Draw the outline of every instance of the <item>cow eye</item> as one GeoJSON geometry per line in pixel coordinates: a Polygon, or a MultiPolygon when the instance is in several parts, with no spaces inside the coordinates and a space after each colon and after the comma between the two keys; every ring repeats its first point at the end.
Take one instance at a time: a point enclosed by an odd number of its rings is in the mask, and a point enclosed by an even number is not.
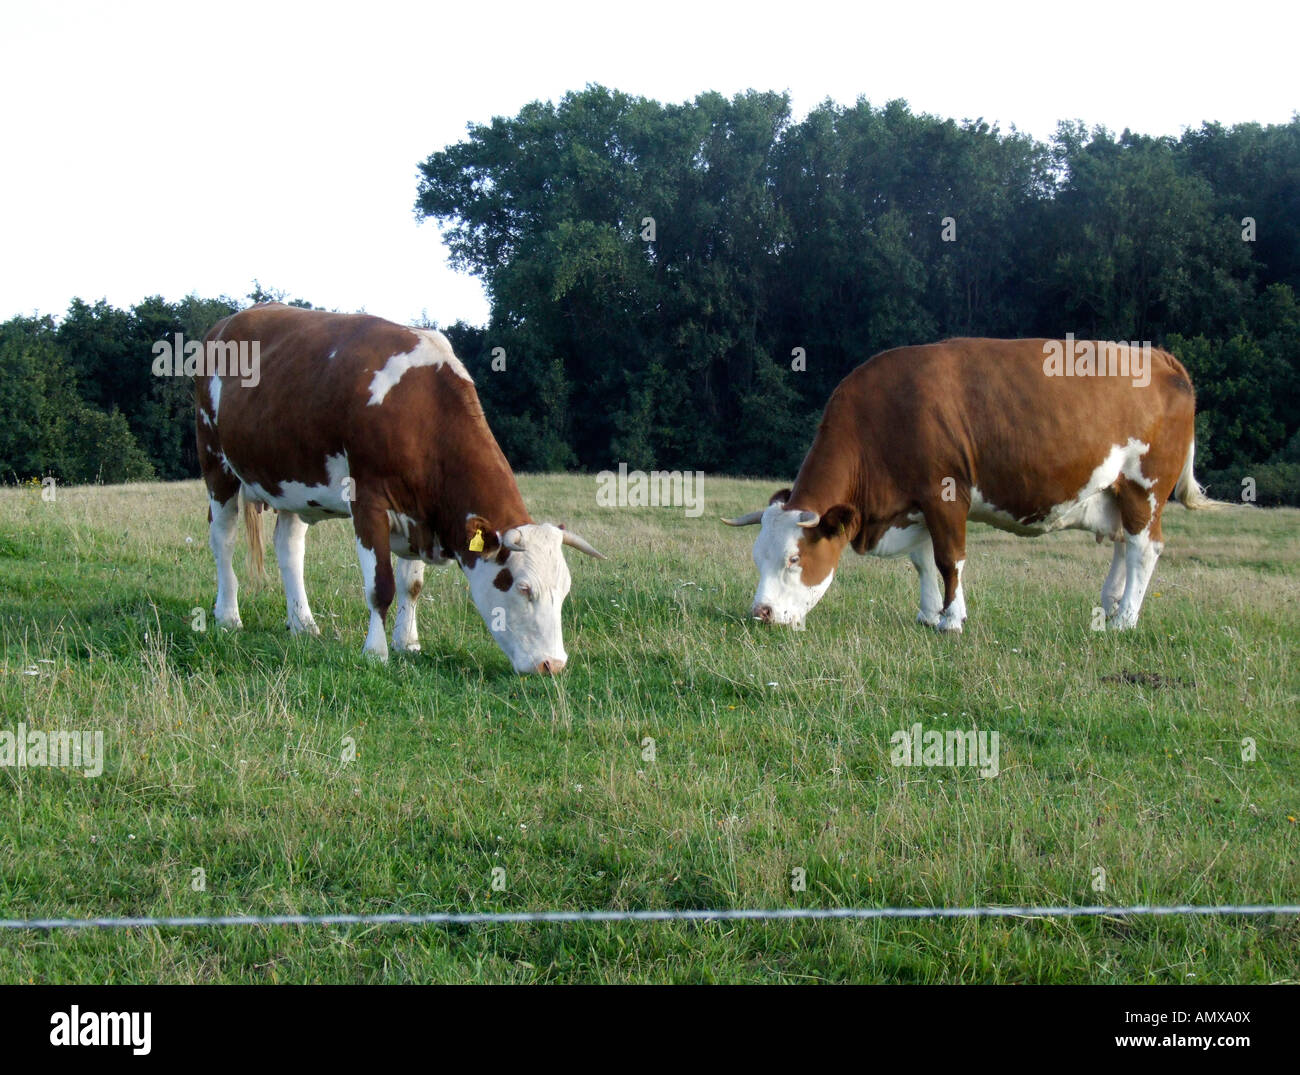
{"type": "Polygon", "coordinates": [[[520,581],[517,587],[518,592],[523,596],[527,598],[531,598],[533,592],[531,586],[526,582],[520,581]]]}
{"type": "Polygon", "coordinates": [[[798,554],[793,554],[789,557],[788,564],[790,566],[795,566],[799,564],[800,558],[798,554]]]}

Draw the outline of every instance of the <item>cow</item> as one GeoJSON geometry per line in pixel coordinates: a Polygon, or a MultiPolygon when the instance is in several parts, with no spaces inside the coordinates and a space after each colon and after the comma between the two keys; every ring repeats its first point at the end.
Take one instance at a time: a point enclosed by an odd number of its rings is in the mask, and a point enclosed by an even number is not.
{"type": "Polygon", "coordinates": [[[426,563],[457,562],[468,579],[471,598],[517,673],[556,674],[568,662],[561,631],[561,607],[572,583],[562,546],[604,559],[586,540],[564,528],[531,520],[513,474],[487,423],[472,379],[441,332],[399,325],[373,316],[332,313],[265,302],[219,321],[204,338],[205,367],[195,378],[197,449],[209,497],[210,546],[217,566],[216,623],[228,628],[241,627],[233,562],[241,491],[254,569],[261,566],[260,510],[267,505],[278,512],[273,541],[286,596],[288,627],[295,634],[318,635],[303,583],[305,536],[309,525],[330,518],[351,518],[370,617],[363,653],[387,661],[386,616],[396,594],[398,605],[391,638],[396,651],[419,651],[416,610],[426,563]],[[241,377],[234,354],[259,359],[252,376],[241,377]]]}
{"type": "Polygon", "coordinates": [[[1161,514],[1171,495],[1191,510],[1215,506],[1193,478],[1195,395],[1188,373],[1176,357],[1149,345],[1063,341],[962,338],[880,352],[853,371],[834,389],[793,487],[776,492],[767,507],[724,522],[734,526],[762,524],[752,552],[760,577],[750,613],[756,620],[803,629],[807,615],[827,591],[845,547],[884,558],[908,554],[920,577],[919,621],[942,632],[960,632],[967,613],[962,584],[968,518],[1024,537],[1078,528],[1114,542],[1113,558],[1100,595],[1109,628],[1134,628],[1163,542],[1161,514]]]}

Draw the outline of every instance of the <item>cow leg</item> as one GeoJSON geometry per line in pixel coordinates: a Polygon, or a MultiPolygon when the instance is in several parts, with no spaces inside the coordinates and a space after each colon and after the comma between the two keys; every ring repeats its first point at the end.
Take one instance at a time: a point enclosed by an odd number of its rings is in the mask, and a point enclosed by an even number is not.
{"type": "Polygon", "coordinates": [[[274,534],[275,550],[284,588],[287,610],[287,625],[293,634],[307,633],[316,637],[320,634],[309,607],[303,576],[305,551],[305,539],[309,524],[299,516],[291,512],[280,511],[274,534]]]}
{"type": "Polygon", "coordinates": [[[943,584],[936,565],[933,546],[927,532],[909,551],[909,556],[918,573],[920,591],[919,610],[917,616],[917,621],[931,627],[938,628],[943,604],[943,584]]]}
{"type": "Polygon", "coordinates": [[[1106,617],[1113,617],[1117,611],[1125,589],[1126,570],[1125,561],[1125,541],[1115,539],[1111,565],[1101,591],[1101,606],[1106,617]]]}
{"type": "Polygon", "coordinates": [[[1108,622],[1110,629],[1128,629],[1136,626],[1147,589],[1163,546],[1159,512],[1152,516],[1150,524],[1137,534],[1127,533],[1125,540],[1126,582],[1123,596],[1114,615],[1108,622]]]}
{"type": "Polygon", "coordinates": [[[386,511],[373,509],[367,510],[358,505],[353,510],[353,520],[366,600],[370,613],[370,621],[363,652],[382,661],[388,660],[388,649],[385,634],[386,615],[395,595],[395,584],[390,552],[389,525],[386,511]]]}
{"type": "Polygon", "coordinates": [[[392,638],[394,648],[399,651],[416,652],[420,650],[417,623],[417,605],[423,582],[425,564],[422,560],[398,558],[395,565],[395,575],[396,593],[398,604],[392,638]]]}
{"type": "Polygon", "coordinates": [[[234,485],[225,501],[219,500],[216,493],[210,493],[209,520],[210,538],[209,543],[217,568],[217,593],[213,617],[219,626],[231,629],[242,628],[238,605],[238,581],[233,568],[233,560],[240,516],[238,486],[234,485]]]}
{"type": "Polygon", "coordinates": [[[942,582],[943,591],[942,606],[937,627],[940,631],[957,633],[961,631],[966,612],[961,580],[965,557],[966,505],[944,502],[939,506],[924,512],[934,552],[934,562],[942,582]]]}

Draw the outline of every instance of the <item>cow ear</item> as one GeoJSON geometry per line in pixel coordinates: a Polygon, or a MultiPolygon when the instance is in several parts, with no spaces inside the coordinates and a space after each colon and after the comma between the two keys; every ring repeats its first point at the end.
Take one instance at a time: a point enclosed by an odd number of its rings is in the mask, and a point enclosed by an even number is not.
{"type": "Polygon", "coordinates": [[[469,515],[466,520],[465,526],[466,532],[466,540],[470,551],[485,556],[491,555],[500,545],[500,537],[487,519],[479,515],[469,515]]]}
{"type": "Polygon", "coordinates": [[[817,527],[819,533],[825,537],[847,536],[850,540],[855,535],[858,529],[860,517],[858,510],[854,507],[844,504],[838,504],[830,508],[822,514],[817,527]]]}
{"type": "Polygon", "coordinates": [[[773,494],[769,501],[769,504],[784,504],[789,500],[791,493],[791,489],[785,487],[773,494]]]}

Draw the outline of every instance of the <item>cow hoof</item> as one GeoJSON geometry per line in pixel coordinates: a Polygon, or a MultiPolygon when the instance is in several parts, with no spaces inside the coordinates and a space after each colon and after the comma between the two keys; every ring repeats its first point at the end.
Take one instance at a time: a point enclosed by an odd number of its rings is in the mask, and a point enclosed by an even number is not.
{"type": "Polygon", "coordinates": [[[369,660],[379,663],[388,663],[388,653],[386,648],[382,650],[366,648],[363,651],[363,656],[369,660]]]}
{"type": "Polygon", "coordinates": [[[949,617],[945,615],[941,615],[935,629],[944,634],[958,634],[962,633],[963,627],[963,620],[958,617],[949,617]]]}
{"type": "Polygon", "coordinates": [[[406,643],[402,643],[395,639],[393,643],[393,647],[397,652],[418,653],[422,650],[419,641],[413,641],[406,643]]]}
{"type": "Polygon", "coordinates": [[[232,618],[217,618],[216,621],[218,627],[224,630],[237,630],[242,629],[243,625],[241,620],[237,617],[232,618]]]}
{"type": "Polygon", "coordinates": [[[1136,628],[1137,620],[1136,616],[1121,613],[1114,616],[1107,620],[1107,626],[1108,630],[1122,631],[1136,628]]]}
{"type": "Polygon", "coordinates": [[[940,616],[937,614],[928,614],[922,610],[917,613],[917,622],[925,626],[936,629],[940,628],[940,616]]]}
{"type": "Polygon", "coordinates": [[[291,621],[287,625],[292,635],[307,635],[313,637],[319,637],[321,632],[319,628],[314,621],[308,621],[295,624],[291,621]]]}

